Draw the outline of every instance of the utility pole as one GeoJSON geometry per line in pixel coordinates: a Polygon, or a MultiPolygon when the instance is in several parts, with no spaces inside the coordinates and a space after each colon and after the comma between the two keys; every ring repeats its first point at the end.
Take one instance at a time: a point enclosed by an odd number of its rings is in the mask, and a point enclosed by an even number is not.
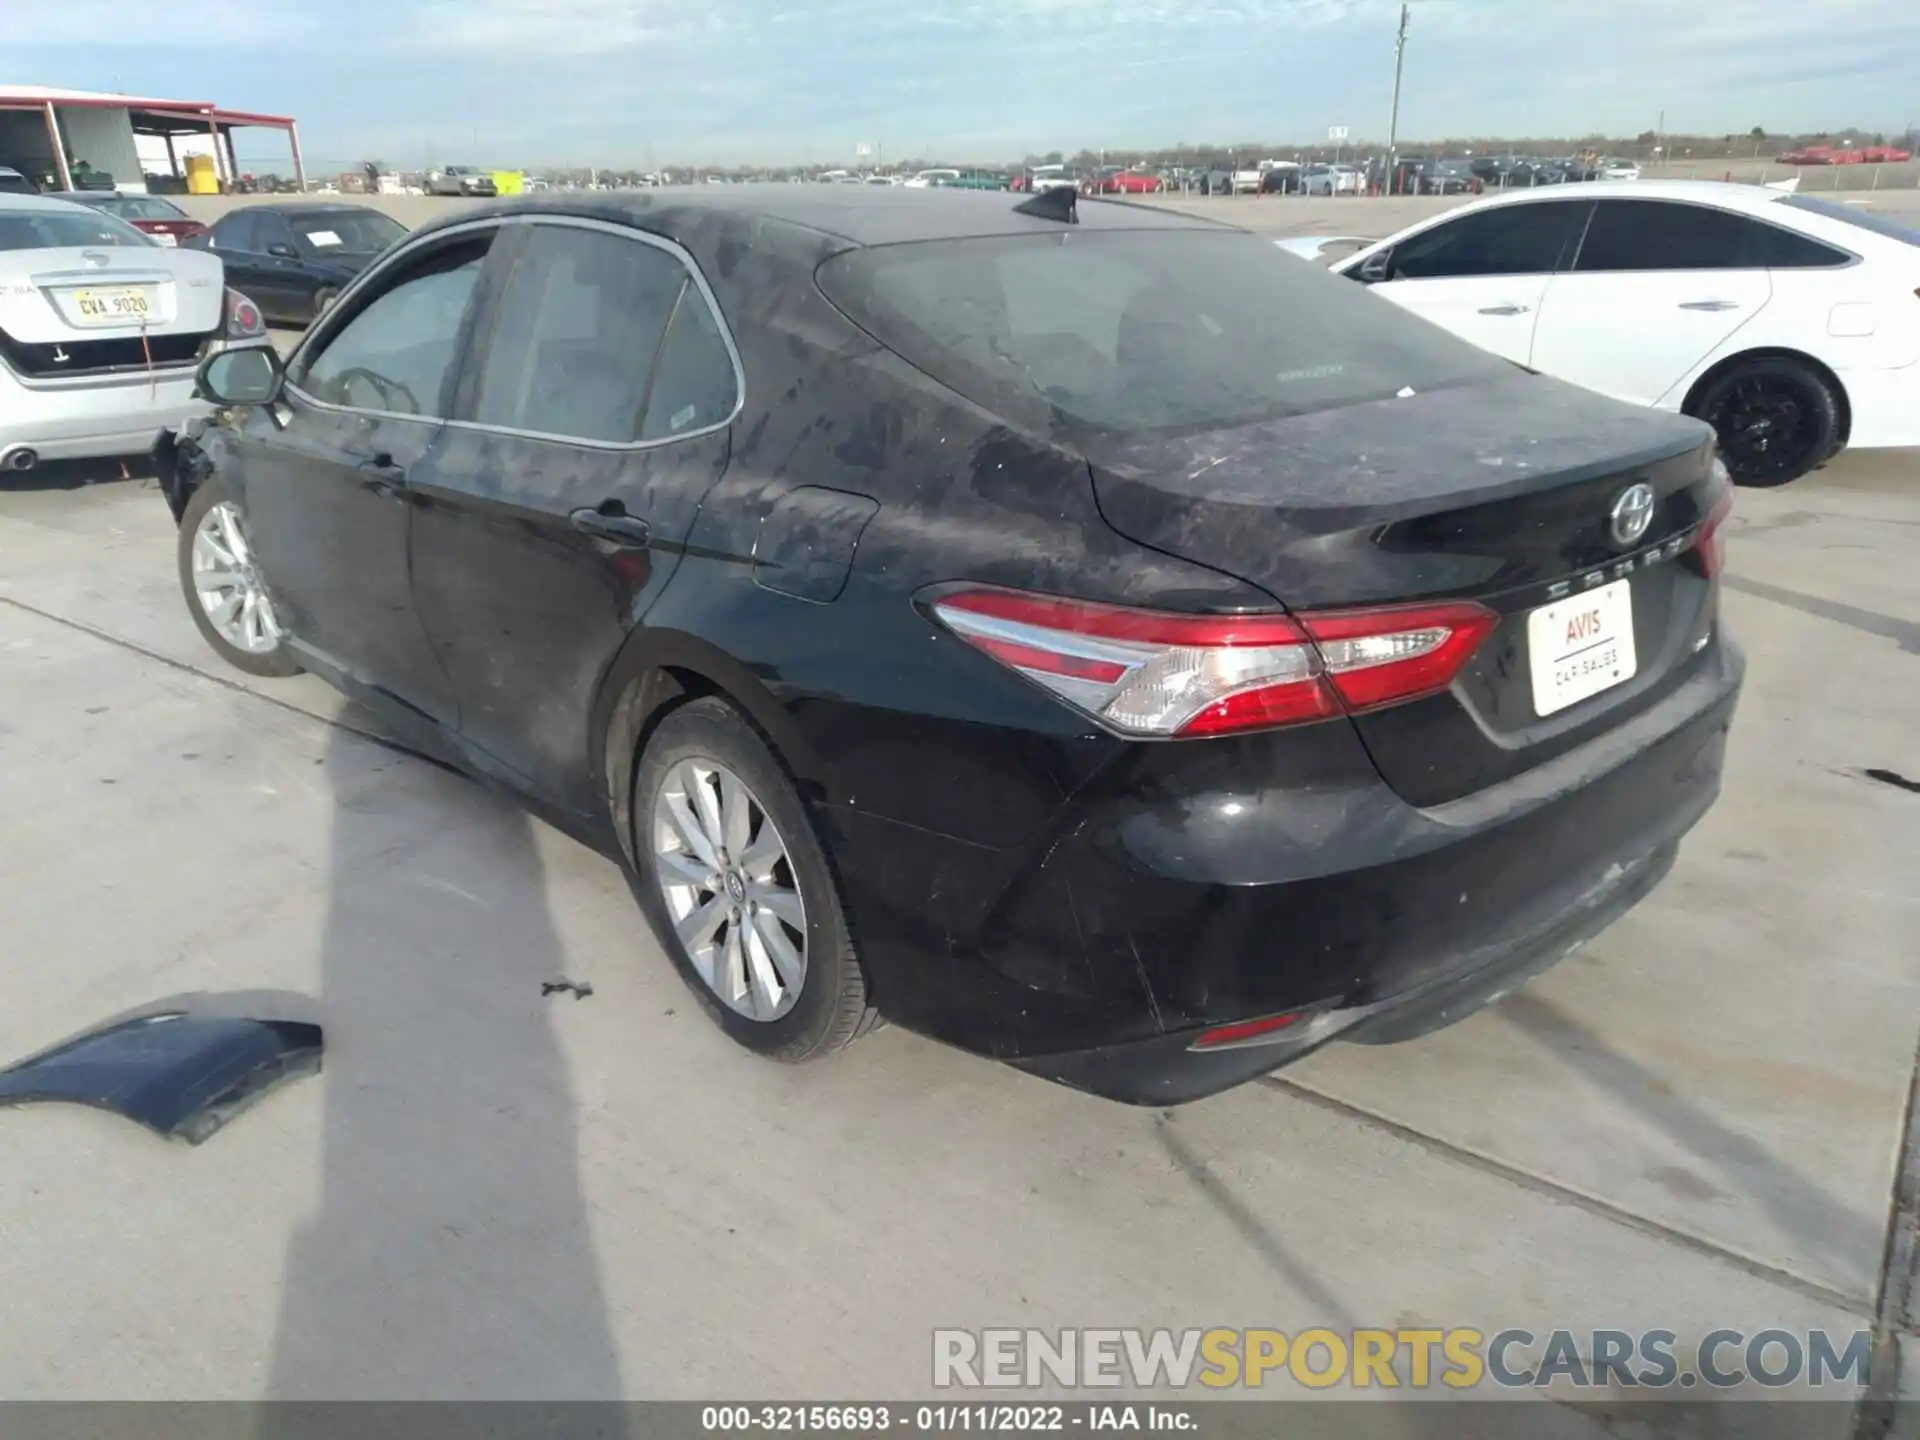
{"type": "Polygon", "coordinates": [[[1397,128],[1401,94],[1403,65],[1410,15],[1410,4],[1402,3],[1395,45],[1395,67],[1388,140],[1388,159],[1387,182],[1388,192],[1393,193],[1397,183],[1397,128]]]}

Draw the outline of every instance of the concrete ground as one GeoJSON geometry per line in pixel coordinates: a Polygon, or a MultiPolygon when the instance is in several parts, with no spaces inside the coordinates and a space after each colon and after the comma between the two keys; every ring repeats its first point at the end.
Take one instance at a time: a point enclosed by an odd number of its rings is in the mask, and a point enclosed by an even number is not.
{"type": "Polygon", "coordinates": [[[1891,1211],[1920,1021],[1920,671],[1920,455],[1862,453],[1780,492],[1743,491],[1732,527],[1726,616],[1752,662],[1722,799],[1649,901],[1552,973],[1456,1029],[1402,1047],[1331,1049],[1272,1079],[1175,1112],[1125,1110],[886,1029],[824,1066],[779,1068],[736,1051],[703,1016],[643,928],[615,868],[475,785],[378,743],[371,721],[313,680],[259,682],[222,668],[192,629],[174,578],[172,523],[156,490],[112,467],[50,467],[0,487],[0,1062],[122,1013],[183,996],[326,1024],[326,1073],[270,1097],[200,1149],[168,1145],[107,1114],[47,1106],[0,1115],[0,1397],[925,1396],[935,1326],[1276,1326],[1668,1327],[1689,1343],[1716,1327],[1912,1331],[1903,1265],[1883,1306],[1891,1211]],[[541,998],[543,980],[591,981],[591,999],[541,998]]]}

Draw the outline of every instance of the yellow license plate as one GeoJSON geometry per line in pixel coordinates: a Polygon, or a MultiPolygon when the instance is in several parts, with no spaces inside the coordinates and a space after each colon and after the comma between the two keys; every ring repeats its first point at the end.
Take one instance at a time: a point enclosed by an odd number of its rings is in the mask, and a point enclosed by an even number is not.
{"type": "Polygon", "coordinates": [[[152,306],[147,290],[133,287],[111,289],[74,291],[73,296],[76,312],[83,322],[98,324],[145,321],[152,319],[152,306]]]}

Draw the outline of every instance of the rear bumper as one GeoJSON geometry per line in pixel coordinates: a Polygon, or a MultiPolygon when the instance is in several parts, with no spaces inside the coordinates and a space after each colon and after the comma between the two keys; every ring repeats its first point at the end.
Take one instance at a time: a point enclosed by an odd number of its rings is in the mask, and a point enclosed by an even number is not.
{"type": "Polygon", "coordinates": [[[1678,843],[1670,843],[1612,868],[1569,910],[1539,930],[1498,943],[1398,993],[1373,1002],[1329,1007],[1262,1041],[1214,1049],[1193,1049],[1194,1032],[1013,1061],[1014,1068],[1110,1099],[1143,1106],[1180,1104],[1211,1095],[1271,1072],[1337,1039],[1381,1045],[1411,1039],[1460,1021],[1538,975],[1608,927],[1654,889],[1673,866],[1678,843]]]}
{"type": "Polygon", "coordinates": [[[1896,369],[1843,371],[1838,375],[1847,395],[1851,416],[1848,444],[1850,448],[1920,447],[1920,363],[1896,369]]]}
{"type": "Polygon", "coordinates": [[[0,367],[0,451],[30,447],[42,460],[79,459],[148,452],[162,433],[210,410],[206,403],[194,398],[194,371],[190,368],[164,372],[156,379],[141,375],[59,386],[28,386],[0,367]]]}
{"type": "Polygon", "coordinates": [[[1336,1037],[1386,1043],[1450,1023],[1549,966],[1637,903],[1670,868],[1679,841],[1718,797],[1724,745],[1744,670],[1739,651],[1723,640],[1710,645],[1687,680],[1655,704],[1597,740],[1459,801],[1423,809],[1407,804],[1382,782],[1350,724],[1325,724],[1239,740],[1135,747],[1124,767],[1091,781],[1063,806],[1037,850],[1017,856],[954,844],[904,826],[844,827],[836,856],[881,1010],[900,1024],[1075,1087],[1133,1104],[1172,1104],[1203,1097],[1271,1070],[1336,1037]],[[1241,1049],[1190,1049],[1207,1029],[1296,1011],[1309,1018],[1241,1049]],[[996,897],[970,915],[953,908],[947,896],[984,889],[996,897]]]}

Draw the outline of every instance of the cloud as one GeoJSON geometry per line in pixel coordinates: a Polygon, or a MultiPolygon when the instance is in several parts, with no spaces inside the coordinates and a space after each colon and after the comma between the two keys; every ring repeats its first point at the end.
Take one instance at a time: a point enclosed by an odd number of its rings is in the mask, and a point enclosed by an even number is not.
{"type": "MultiPolygon", "coordinates": [[[[888,156],[954,148],[955,158],[990,161],[1056,148],[1150,146],[1189,142],[1301,144],[1342,123],[1359,139],[1385,136],[1399,0],[311,0],[168,0],[164,27],[126,25],[126,0],[1,0],[8,79],[148,93],[194,94],[299,117],[313,153],[373,149],[395,160],[483,152],[504,162],[627,163],[656,150],[661,161],[850,158],[855,141],[886,143],[888,156]]],[[[1727,0],[1708,8],[1645,0],[1576,7],[1564,0],[1413,0],[1401,136],[1635,134],[1666,116],[1670,132],[1900,126],[1912,117],[1912,76],[1920,73],[1920,9],[1907,0],[1727,0]]]]}
{"type": "MultiPolygon", "coordinates": [[[[39,46],[154,49],[157,35],[149,24],[131,24],[127,0],[8,0],[4,20],[0,20],[0,39],[10,51],[39,46]]],[[[166,0],[165,25],[171,33],[205,39],[219,45],[303,39],[311,32],[315,16],[248,0],[166,0]]],[[[12,73],[2,78],[23,83],[31,77],[12,73]]],[[[110,89],[105,83],[86,88],[110,89]]]]}

